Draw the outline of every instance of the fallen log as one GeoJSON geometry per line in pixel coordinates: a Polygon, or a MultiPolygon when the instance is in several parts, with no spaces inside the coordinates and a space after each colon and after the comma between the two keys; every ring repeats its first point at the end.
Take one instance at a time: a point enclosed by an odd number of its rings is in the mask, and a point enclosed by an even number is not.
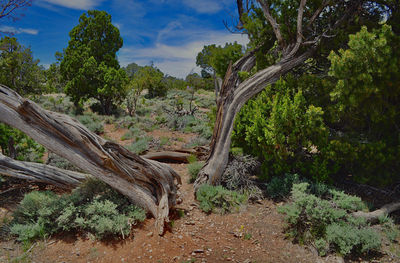
{"type": "Polygon", "coordinates": [[[90,175],[77,172],[62,169],[52,166],[38,163],[18,161],[0,154],[0,174],[8,176],[31,181],[40,182],[51,184],[60,187],[60,188],[71,189],[78,185],[90,175]]]}
{"type": "Polygon", "coordinates": [[[159,234],[164,232],[164,224],[168,220],[169,209],[176,204],[178,184],[182,184],[178,174],[166,164],[143,158],[129,151],[120,145],[106,140],[93,133],[77,121],[66,115],[42,109],[32,101],[22,98],[19,94],[3,85],[0,85],[0,121],[20,130],[35,140],[49,150],[66,159],[79,168],[106,183],[127,197],[133,202],[151,213],[156,219],[156,227],[159,234]]]}
{"type": "Polygon", "coordinates": [[[386,216],[398,210],[400,210],[400,202],[396,202],[388,204],[387,204],[382,207],[381,208],[371,212],[367,212],[359,211],[353,213],[353,215],[357,217],[361,217],[365,218],[368,222],[374,224],[378,222],[380,217],[386,216]]]}
{"type": "Polygon", "coordinates": [[[188,158],[192,155],[187,153],[182,152],[164,151],[162,152],[160,152],[148,153],[147,154],[140,156],[147,159],[162,161],[163,160],[170,160],[184,163],[188,163],[188,158]]]}

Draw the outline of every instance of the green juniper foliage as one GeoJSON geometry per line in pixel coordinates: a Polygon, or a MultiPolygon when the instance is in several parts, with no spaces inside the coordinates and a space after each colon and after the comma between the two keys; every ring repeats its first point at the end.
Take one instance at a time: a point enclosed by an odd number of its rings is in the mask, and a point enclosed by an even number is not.
{"type": "MultiPolygon", "coordinates": [[[[238,115],[232,137],[233,147],[242,147],[245,152],[261,157],[263,161],[263,178],[289,173],[298,173],[315,180],[329,182],[337,176],[350,175],[359,182],[380,185],[386,185],[399,179],[400,137],[398,132],[398,123],[400,123],[400,37],[394,34],[390,26],[384,25],[371,31],[364,27],[358,33],[350,35],[347,48],[332,53],[328,56],[329,70],[323,77],[310,71],[300,75],[290,74],[273,85],[269,86],[260,94],[244,106],[238,115]]],[[[310,59],[306,64],[311,67],[315,66],[316,61],[310,59]]]]}
{"type": "Polygon", "coordinates": [[[94,179],[89,179],[70,194],[58,196],[52,192],[45,192],[33,191],[25,196],[14,213],[14,217],[10,232],[18,236],[18,240],[23,241],[45,237],[60,231],[86,231],[91,233],[100,239],[109,236],[118,236],[127,237],[130,233],[131,227],[139,222],[143,221],[146,217],[145,211],[133,205],[123,196],[102,182],[94,179]]]}

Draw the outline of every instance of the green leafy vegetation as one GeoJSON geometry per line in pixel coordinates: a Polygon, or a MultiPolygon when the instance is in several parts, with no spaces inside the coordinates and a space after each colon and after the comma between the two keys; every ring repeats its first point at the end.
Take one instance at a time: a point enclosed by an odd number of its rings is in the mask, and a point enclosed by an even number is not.
{"type": "Polygon", "coordinates": [[[34,191],[25,195],[25,196],[14,213],[11,228],[11,233],[17,236],[19,241],[28,241],[33,239],[46,237],[60,231],[83,231],[88,232],[100,239],[110,236],[120,236],[124,238],[129,236],[132,226],[143,221],[146,217],[145,212],[141,209],[129,203],[129,200],[102,182],[93,179],[89,179],[70,194],[66,194],[58,196],[52,192],[44,192],[34,191]]]}
{"type": "Polygon", "coordinates": [[[400,123],[399,114],[399,79],[398,71],[400,67],[399,50],[400,38],[394,34],[389,26],[384,25],[380,28],[369,31],[364,27],[357,33],[349,36],[348,48],[334,52],[328,57],[331,64],[328,77],[322,78],[314,74],[304,74],[299,77],[289,75],[265,89],[262,93],[243,107],[235,122],[235,128],[232,136],[233,146],[243,148],[245,152],[262,158],[262,178],[266,179],[273,176],[298,173],[317,181],[330,182],[337,176],[350,175],[359,182],[380,185],[386,185],[397,180],[399,167],[399,137],[392,131],[397,130],[396,123],[400,123]]]}
{"type": "Polygon", "coordinates": [[[205,184],[200,187],[196,193],[196,198],[200,203],[200,209],[206,213],[219,212],[223,214],[233,212],[234,210],[238,211],[240,206],[247,202],[247,197],[244,195],[237,192],[228,190],[220,186],[213,186],[205,184]]]}
{"type": "Polygon", "coordinates": [[[31,49],[23,46],[19,43],[15,37],[8,37],[6,36],[0,39],[0,83],[7,86],[22,95],[33,94],[40,94],[45,90],[45,86],[43,84],[45,81],[44,69],[39,65],[39,60],[33,58],[31,49]]]}
{"type": "MultiPolygon", "coordinates": [[[[382,232],[370,226],[363,217],[355,217],[352,213],[360,210],[364,211],[367,210],[367,205],[358,197],[345,194],[345,193],[329,187],[310,187],[310,183],[303,182],[299,183],[293,183],[291,195],[292,202],[283,206],[278,208],[278,211],[285,214],[285,220],[287,223],[286,233],[300,243],[312,243],[318,250],[321,255],[325,255],[333,250],[343,255],[348,255],[351,253],[365,253],[371,251],[379,251],[381,247],[382,236],[382,232]]],[[[381,225],[391,233],[393,239],[399,232],[393,227],[385,226],[382,219],[381,225]]],[[[288,180],[296,179],[295,176],[288,180]]]]}
{"type": "Polygon", "coordinates": [[[190,178],[189,179],[189,183],[194,183],[194,182],[196,179],[199,172],[204,165],[204,162],[202,161],[193,161],[195,162],[190,162],[187,166],[187,170],[188,168],[190,178]]]}
{"type": "Polygon", "coordinates": [[[21,161],[42,162],[41,157],[42,159],[45,149],[41,145],[37,143],[32,139],[27,136],[22,132],[7,125],[0,122],[0,146],[3,154],[21,161]],[[11,155],[15,153],[15,157],[11,155]]]}
{"type": "Polygon", "coordinates": [[[122,47],[123,42],[118,29],[111,22],[111,16],[104,11],[90,10],[80,16],[78,25],[73,28],[70,32],[70,38],[68,46],[63,52],[60,67],[60,71],[63,78],[66,82],[65,87],[65,93],[70,96],[76,106],[90,98],[94,98],[98,100],[101,106],[101,113],[108,115],[112,113],[113,105],[120,103],[125,96],[126,72],[120,68],[116,55],[117,51],[122,47]]]}

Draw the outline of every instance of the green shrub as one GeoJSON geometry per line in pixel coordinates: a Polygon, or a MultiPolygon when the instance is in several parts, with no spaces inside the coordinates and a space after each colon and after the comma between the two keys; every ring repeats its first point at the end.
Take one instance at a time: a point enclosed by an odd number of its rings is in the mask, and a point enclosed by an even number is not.
{"type": "Polygon", "coordinates": [[[196,198],[200,203],[200,207],[204,212],[209,213],[216,211],[216,210],[223,214],[231,212],[234,209],[238,210],[239,206],[243,204],[247,201],[247,197],[244,195],[234,191],[230,191],[226,189],[221,186],[212,186],[204,184],[197,190],[196,194],[196,198]]]}
{"type": "Polygon", "coordinates": [[[142,135],[144,133],[141,130],[136,127],[130,127],[128,131],[121,137],[121,140],[128,140],[133,139],[142,135]]]}
{"type": "Polygon", "coordinates": [[[199,172],[204,165],[204,162],[200,161],[194,161],[196,162],[189,163],[187,167],[188,169],[190,178],[189,179],[189,183],[194,183],[194,182],[196,179],[199,172]]]}
{"type": "Polygon", "coordinates": [[[362,253],[372,250],[380,250],[381,238],[380,234],[370,227],[364,218],[356,217],[352,215],[353,212],[368,209],[359,197],[348,195],[335,189],[329,189],[323,194],[328,198],[324,199],[310,193],[312,190],[306,182],[301,183],[294,183],[291,191],[292,197],[292,203],[279,207],[278,211],[285,214],[285,220],[288,224],[286,230],[289,235],[301,243],[313,243],[321,255],[325,255],[328,251],[333,250],[343,255],[347,255],[353,252],[362,253]]]}
{"type": "Polygon", "coordinates": [[[109,236],[120,236],[125,237],[130,234],[131,226],[144,220],[146,216],[143,210],[129,203],[129,200],[102,182],[94,179],[89,179],[70,194],[58,196],[51,192],[43,192],[33,191],[25,196],[14,213],[14,217],[11,228],[11,233],[17,235],[19,241],[28,241],[32,239],[45,237],[59,231],[74,231],[83,230],[91,233],[100,239],[109,236]]]}
{"type": "Polygon", "coordinates": [[[140,137],[142,138],[137,138],[136,141],[125,147],[130,151],[134,153],[139,154],[140,154],[148,150],[149,146],[149,142],[153,139],[150,137],[140,137]]]}
{"type": "Polygon", "coordinates": [[[100,134],[104,132],[104,129],[103,124],[99,117],[94,114],[90,114],[92,115],[83,115],[77,116],[78,121],[85,126],[91,131],[97,134],[100,134]]]}
{"type": "Polygon", "coordinates": [[[45,151],[44,147],[39,144],[29,137],[22,132],[7,125],[3,123],[0,123],[0,147],[4,155],[11,156],[8,147],[9,141],[11,137],[14,141],[14,145],[16,152],[16,159],[21,161],[38,162],[42,162],[41,158],[42,158],[45,151]]]}
{"type": "Polygon", "coordinates": [[[299,183],[300,179],[298,175],[296,174],[287,174],[284,176],[276,176],[272,177],[270,181],[267,185],[267,193],[270,197],[274,199],[277,198],[284,198],[288,197],[292,189],[293,184],[295,183],[299,183]]]}

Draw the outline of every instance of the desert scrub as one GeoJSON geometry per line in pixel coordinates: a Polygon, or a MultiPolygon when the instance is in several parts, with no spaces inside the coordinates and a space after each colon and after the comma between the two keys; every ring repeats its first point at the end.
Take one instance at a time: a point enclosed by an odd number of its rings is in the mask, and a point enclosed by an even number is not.
{"type": "Polygon", "coordinates": [[[228,190],[220,186],[213,186],[204,184],[197,190],[196,194],[196,198],[200,203],[200,209],[206,213],[219,212],[223,214],[233,212],[233,210],[238,211],[240,206],[246,202],[247,202],[247,197],[244,195],[237,192],[228,190]]]}
{"type": "Polygon", "coordinates": [[[95,114],[91,114],[89,115],[83,115],[77,116],[78,121],[85,126],[91,131],[97,134],[102,134],[104,131],[103,123],[100,118],[96,115],[95,114]]]}
{"type": "Polygon", "coordinates": [[[279,207],[278,211],[285,214],[285,220],[287,224],[286,233],[300,243],[310,243],[315,246],[321,255],[325,255],[330,252],[334,251],[345,256],[354,253],[358,254],[368,252],[372,250],[377,251],[381,248],[381,237],[380,233],[371,227],[364,218],[356,218],[351,213],[362,210],[367,210],[367,206],[359,197],[348,195],[335,189],[324,188],[328,190],[322,194],[323,198],[311,193],[311,189],[309,183],[303,182],[301,183],[294,183],[291,192],[292,203],[279,207]]]}
{"type": "Polygon", "coordinates": [[[141,154],[148,150],[149,146],[149,144],[152,140],[152,138],[150,137],[139,137],[141,138],[136,138],[136,141],[125,147],[132,152],[137,154],[141,154]]]}
{"type": "Polygon", "coordinates": [[[45,237],[60,231],[85,231],[90,233],[100,239],[109,236],[118,236],[125,237],[129,236],[132,226],[144,220],[146,216],[145,211],[131,204],[128,199],[111,188],[103,182],[93,179],[89,179],[70,194],[58,196],[52,192],[42,192],[36,191],[26,194],[14,213],[11,228],[11,233],[17,236],[19,241],[28,241],[33,239],[45,237]]]}
{"type": "Polygon", "coordinates": [[[190,178],[189,179],[189,183],[194,183],[194,182],[196,179],[199,172],[204,165],[204,162],[202,161],[196,161],[189,163],[188,166],[187,166],[190,178]]]}

